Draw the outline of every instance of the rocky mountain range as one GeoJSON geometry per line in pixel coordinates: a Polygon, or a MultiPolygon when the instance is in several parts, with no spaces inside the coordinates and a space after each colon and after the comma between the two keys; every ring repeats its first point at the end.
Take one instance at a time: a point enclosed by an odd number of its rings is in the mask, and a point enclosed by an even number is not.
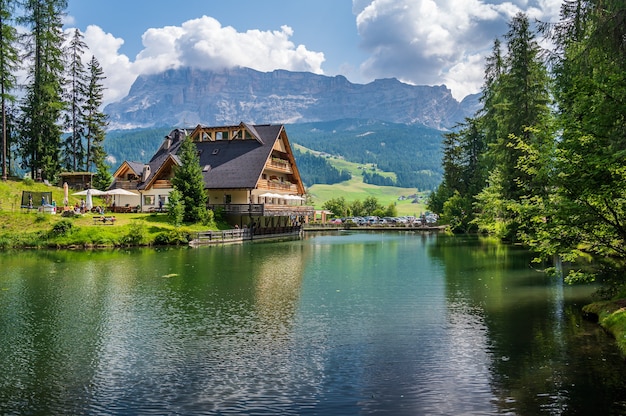
{"type": "Polygon", "coordinates": [[[327,76],[304,72],[277,70],[270,72],[261,72],[247,68],[238,67],[218,71],[183,68],[170,70],[157,74],[138,77],[125,98],[106,107],[105,111],[109,116],[111,130],[120,129],[158,127],[192,127],[198,124],[211,125],[237,124],[242,121],[258,124],[271,123],[298,123],[328,121],[347,118],[376,120],[397,123],[423,125],[438,129],[447,129],[475,113],[479,107],[478,95],[469,96],[459,103],[446,86],[415,86],[403,83],[395,79],[380,79],[367,84],[350,83],[344,76],[327,76]]]}

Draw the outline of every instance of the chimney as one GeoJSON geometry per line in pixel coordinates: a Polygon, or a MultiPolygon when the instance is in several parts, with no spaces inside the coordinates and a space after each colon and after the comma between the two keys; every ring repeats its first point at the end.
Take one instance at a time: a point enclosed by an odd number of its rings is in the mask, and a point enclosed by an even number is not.
{"type": "Polygon", "coordinates": [[[148,178],[150,174],[150,166],[148,165],[144,165],[142,173],[142,182],[145,182],[148,178]]]}

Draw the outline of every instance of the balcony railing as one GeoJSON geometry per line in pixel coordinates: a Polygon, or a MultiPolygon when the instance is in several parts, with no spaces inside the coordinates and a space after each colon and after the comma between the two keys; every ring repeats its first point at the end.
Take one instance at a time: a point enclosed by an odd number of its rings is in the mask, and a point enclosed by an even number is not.
{"type": "Polygon", "coordinates": [[[238,215],[255,215],[264,216],[264,204],[210,204],[206,207],[214,211],[220,211],[225,214],[238,215]]]}
{"type": "Polygon", "coordinates": [[[154,183],[153,188],[158,189],[162,189],[171,188],[173,187],[170,181],[168,180],[156,180],[154,183]]]}
{"type": "Polygon", "coordinates": [[[312,215],[314,212],[314,207],[310,206],[288,205],[266,204],[210,204],[206,207],[214,211],[220,211],[225,214],[230,215],[243,215],[266,216],[308,215],[312,215]]]}
{"type": "Polygon", "coordinates": [[[290,164],[289,161],[281,159],[270,159],[266,165],[266,168],[279,171],[282,172],[288,173],[292,173],[292,169],[290,164]]]}
{"type": "Polygon", "coordinates": [[[115,187],[117,188],[129,190],[136,190],[138,185],[140,184],[139,180],[122,180],[116,179],[115,183],[115,187]]]}
{"type": "Polygon", "coordinates": [[[258,184],[258,189],[267,190],[275,190],[290,191],[293,193],[298,193],[297,185],[285,182],[279,182],[271,180],[260,180],[258,184]]]}

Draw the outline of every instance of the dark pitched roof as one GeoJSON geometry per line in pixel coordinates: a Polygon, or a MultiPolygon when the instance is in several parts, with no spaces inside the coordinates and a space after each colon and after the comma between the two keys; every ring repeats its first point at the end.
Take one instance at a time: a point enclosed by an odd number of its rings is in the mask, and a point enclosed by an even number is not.
{"type": "Polygon", "coordinates": [[[200,152],[200,166],[205,168],[203,172],[205,187],[209,189],[230,189],[245,188],[250,189],[255,188],[267,160],[271,154],[274,144],[279,136],[283,125],[258,125],[256,126],[247,126],[253,135],[257,136],[257,140],[232,140],[197,142],[197,147],[200,152]]]}
{"type": "MultiPolygon", "coordinates": [[[[255,138],[244,140],[239,139],[196,142],[196,146],[199,152],[200,165],[203,169],[205,188],[210,189],[254,189],[283,127],[282,125],[244,125],[255,138]]],[[[185,132],[178,129],[171,132],[149,162],[150,174],[146,181],[139,185],[138,189],[144,189],[170,155],[173,155],[175,160],[179,160],[176,155],[185,136],[185,132]]]]}
{"type": "Polygon", "coordinates": [[[136,174],[139,176],[141,176],[143,169],[143,168],[145,165],[144,163],[138,162],[128,161],[127,163],[128,165],[134,172],[136,174]]]}

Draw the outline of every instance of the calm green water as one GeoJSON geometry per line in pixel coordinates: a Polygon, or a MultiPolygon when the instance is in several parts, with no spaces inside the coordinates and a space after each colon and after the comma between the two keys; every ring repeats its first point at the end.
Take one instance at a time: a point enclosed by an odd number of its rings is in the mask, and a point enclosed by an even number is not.
{"type": "Polygon", "coordinates": [[[199,414],[305,414],[338,415],[381,413],[403,415],[561,414],[566,415],[626,414],[626,365],[610,338],[595,325],[581,320],[580,307],[588,301],[593,288],[564,286],[529,267],[530,255],[523,250],[475,238],[393,233],[344,233],[309,237],[296,241],[215,247],[82,252],[48,251],[0,253],[0,414],[192,415],[199,414]]]}

